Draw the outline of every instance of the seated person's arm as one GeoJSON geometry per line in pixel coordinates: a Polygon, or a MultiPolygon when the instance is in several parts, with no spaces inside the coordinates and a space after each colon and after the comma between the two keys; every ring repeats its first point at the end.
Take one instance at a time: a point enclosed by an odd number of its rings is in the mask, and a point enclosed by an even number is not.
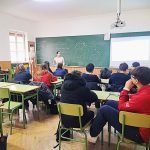
{"type": "Polygon", "coordinates": [[[130,89],[134,86],[131,80],[128,80],[125,85],[124,89],[123,90],[120,94],[119,102],[118,106],[119,110],[126,111],[137,112],[137,110],[140,110],[141,106],[141,101],[138,95],[135,94],[130,97],[130,101],[129,98],[129,93],[130,89]]]}
{"type": "Polygon", "coordinates": [[[98,100],[98,98],[96,94],[92,91],[90,91],[87,87],[86,89],[86,96],[87,98],[86,99],[89,104],[94,103],[92,102],[97,102],[98,100]]]}

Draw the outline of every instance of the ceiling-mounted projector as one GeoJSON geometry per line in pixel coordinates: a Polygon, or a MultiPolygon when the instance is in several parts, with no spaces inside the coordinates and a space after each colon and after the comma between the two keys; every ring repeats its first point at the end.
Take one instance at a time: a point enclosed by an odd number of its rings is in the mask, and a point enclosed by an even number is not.
{"type": "Polygon", "coordinates": [[[117,18],[117,21],[112,24],[111,27],[111,28],[115,28],[124,27],[126,25],[125,21],[121,21],[120,18],[117,18]]]}
{"type": "Polygon", "coordinates": [[[117,18],[116,23],[115,21],[112,25],[111,23],[111,28],[117,28],[124,27],[126,25],[125,21],[121,21],[120,17],[121,13],[121,0],[117,0],[117,18]]]}

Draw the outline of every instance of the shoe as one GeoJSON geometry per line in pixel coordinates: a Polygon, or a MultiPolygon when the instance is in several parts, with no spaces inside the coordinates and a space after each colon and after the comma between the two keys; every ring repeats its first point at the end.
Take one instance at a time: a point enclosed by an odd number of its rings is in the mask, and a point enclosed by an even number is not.
{"type": "MultiPolygon", "coordinates": [[[[22,124],[23,120],[23,110],[21,109],[19,109],[19,122],[21,122],[22,124]]],[[[26,121],[29,122],[29,117],[27,111],[25,109],[26,121]]]]}
{"type": "Polygon", "coordinates": [[[87,133],[87,138],[88,142],[95,144],[98,138],[98,136],[94,137],[91,137],[90,133],[87,133]]]}

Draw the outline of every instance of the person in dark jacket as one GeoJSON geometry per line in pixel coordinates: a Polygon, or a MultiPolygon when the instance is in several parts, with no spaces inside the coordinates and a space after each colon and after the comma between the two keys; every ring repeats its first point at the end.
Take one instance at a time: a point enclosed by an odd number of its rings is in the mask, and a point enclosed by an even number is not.
{"type": "Polygon", "coordinates": [[[119,67],[119,72],[112,74],[109,80],[109,85],[110,85],[108,89],[109,91],[118,92],[122,91],[123,88],[126,82],[126,81],[130,79],[130,76],[129,76],[127,71],[128,67],[129,66],[125,63],[121,63],[119,67]]]}
{"type": "MultiPolygon", "coordinates": [[[[81,76],[80,77],[78,73],[74,72],[75,73],[70,73],[65,76],[64,82],[61,89],[61,102],[65,103],[74,104],[79,104],[83,106],[83,110],[84,114],[81,119],[82,123],[82,125],[84,125],[94,117],[94,112],[87,109],[87,105],[89,105],[94,102],[98,101],[97,95],[93,92],[92,92],[86,87],[86,83],[84,79],[81,76]]],[[[63,123],[66,127],[72,127],[76,128],[79,127],[79,122],[78,117],[69,116],[65,115],[62,115],[62,119],[63,123]]]]}
{"type": "Polygon", "coordinates": [[[91,90],[101,90],[99,86],[97,85],[101,82],[97,75],[93,74],[94,68],[94,64],[91,63],[86,66],[86,70],[87,72],[82,74],[82,76],[86,81],[86,86],[91,90]]]}
{"type": "Polygon", "coordinates": [[[64,78],[64,77],[67,73],[63,68],[62,69],[63,65],[62,63],[58,63],[58,65],[56,71],[54,73],[55,76],[60,76],[63,80],[64,78]]]}
{"type": "Polygon", "coordinates": [[[32,77],[32,75],[28,72],[26,71],[24,66],[25,65],[22,64],[18,65],[18,71],[15,76],[14,79],[15,81],[19,81],[23,83],[23,84],[27,84],[31,81],[29,81],[32,77]]]}

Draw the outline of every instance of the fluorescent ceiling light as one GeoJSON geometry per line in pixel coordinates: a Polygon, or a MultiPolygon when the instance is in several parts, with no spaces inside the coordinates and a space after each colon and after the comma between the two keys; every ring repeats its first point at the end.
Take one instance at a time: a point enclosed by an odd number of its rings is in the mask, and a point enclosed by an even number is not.
{"type": "Polygon", "coordinates": [[[57,0],[35,0],[33,1],[42,2],[48,2],[55,1],[59,1],[57,0]]]}

